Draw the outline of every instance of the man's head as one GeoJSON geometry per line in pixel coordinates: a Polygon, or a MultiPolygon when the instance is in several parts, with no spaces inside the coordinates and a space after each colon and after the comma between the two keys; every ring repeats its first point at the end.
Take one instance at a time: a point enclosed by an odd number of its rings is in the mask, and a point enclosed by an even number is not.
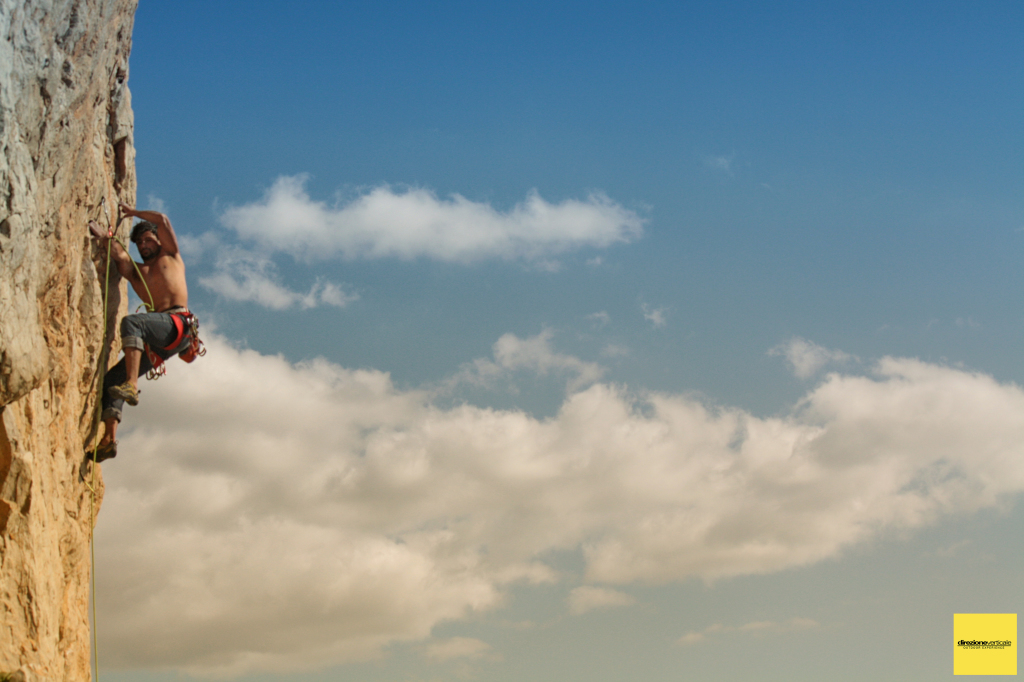
{"type": "Polygon", "coordinates": [[[148,260],[158,255],[161,248],[161,244],[158,237],[157,227],[152,223],[148,221],[141,221],[133,227],[130,238],[136,245],[143,260],[148,260]]]}

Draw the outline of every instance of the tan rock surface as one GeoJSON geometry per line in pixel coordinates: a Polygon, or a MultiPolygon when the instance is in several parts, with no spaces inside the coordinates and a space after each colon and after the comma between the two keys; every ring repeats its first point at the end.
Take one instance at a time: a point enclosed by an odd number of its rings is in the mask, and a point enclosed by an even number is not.
{"type": "MultiPolygon", "coordinates": [[[[0,0],[0,673],[20,671],[27,680],[85,680],[90,678],[89,599],[91,492],[77,477],[84,446],[94,427],[97,368],[104,348],[112,348],[114,322],[125,306],[124,284],[112,278],[105,345],[102,288],[86,227],[89,219],[106,222],[120,200],[134,205],[136,187],[134,167],[133,122],[127,78],[135,0],[0,0]]],[[[97,479],[98,504],[102,497],[102,479],[97,479]]]]}

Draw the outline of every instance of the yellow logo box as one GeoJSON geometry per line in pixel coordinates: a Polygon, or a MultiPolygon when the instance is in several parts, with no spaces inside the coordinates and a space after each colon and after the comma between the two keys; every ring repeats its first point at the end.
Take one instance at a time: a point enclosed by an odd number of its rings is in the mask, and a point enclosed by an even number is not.
{"type": "Polygon", "coordinates": [[[990,614],[954,614],[954,675],[1017,675],[1017,614],[990,614]]]}

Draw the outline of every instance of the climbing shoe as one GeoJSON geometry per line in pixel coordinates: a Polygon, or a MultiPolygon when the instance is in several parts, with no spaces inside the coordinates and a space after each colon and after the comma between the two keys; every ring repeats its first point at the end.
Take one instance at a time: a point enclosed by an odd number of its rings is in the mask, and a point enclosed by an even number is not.
{"type": "Polygon", "coordinates": [[[131,383],[126,382],[122,384],[113,386],[108,389],[108,394],[115,398],[124,400],[128,405],[137,406],[139,401],[139,392],[131,383]]]}
{"type": "MultiPolygon", "coordinates": [[[[95,461],[98,463],[116,457],[117,451],[117,441],[111,441],[105,444],[101,443],[96,449],[95,454],[95,461]]],[[[87,457],[91,462],[93,458],[92,453],[87,451],[87,457]]]]}
{"type": "Polygon", "coordinates": [[[90,467],[93,462],[99,463],[117,456],[117,441],[112,441],[106,444],[101,444],[95,448],[95,452],[91,449],[85,450],[84,458],[79,468],[79,479],[84,482],[87,476],[87,472],[91,471],[90,467]]]}

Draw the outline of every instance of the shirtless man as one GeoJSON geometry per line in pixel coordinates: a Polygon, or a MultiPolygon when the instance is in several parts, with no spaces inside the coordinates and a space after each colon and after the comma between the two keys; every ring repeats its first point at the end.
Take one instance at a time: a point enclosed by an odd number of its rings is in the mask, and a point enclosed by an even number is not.
{"type": "MultiPolygon", "coordinates": [[[[134,264],[129,254],[115,239],[110,251],[118,272],[129,281],[139,298],[147,304],[150,312],[124,316],[120,326],[124,356],[106,375],[102,400],[103,408],[104,435],[95,454],[96,462],[116,456],[116,432],[124,402],[134,406],[138,404],[138,377],[152,369],[153,365],[144,349],[147,343],[151,352],[164,360],[190,347],[191,337],[180,334],[172,314],[187,312],[187,292],[184,263],[180,253],[175,233],[167,216],[156,211],[137,211],[122,203],[120,209],[122,215],[142,219],[131,231],[131,238],[143,259],[141,264],[134,264]]],[[[95,239],[102,241],[110,238],[93,220],[89,225],[95,239]]],[[[93,459],[91,451],[86,458],[93,459]]]]}

